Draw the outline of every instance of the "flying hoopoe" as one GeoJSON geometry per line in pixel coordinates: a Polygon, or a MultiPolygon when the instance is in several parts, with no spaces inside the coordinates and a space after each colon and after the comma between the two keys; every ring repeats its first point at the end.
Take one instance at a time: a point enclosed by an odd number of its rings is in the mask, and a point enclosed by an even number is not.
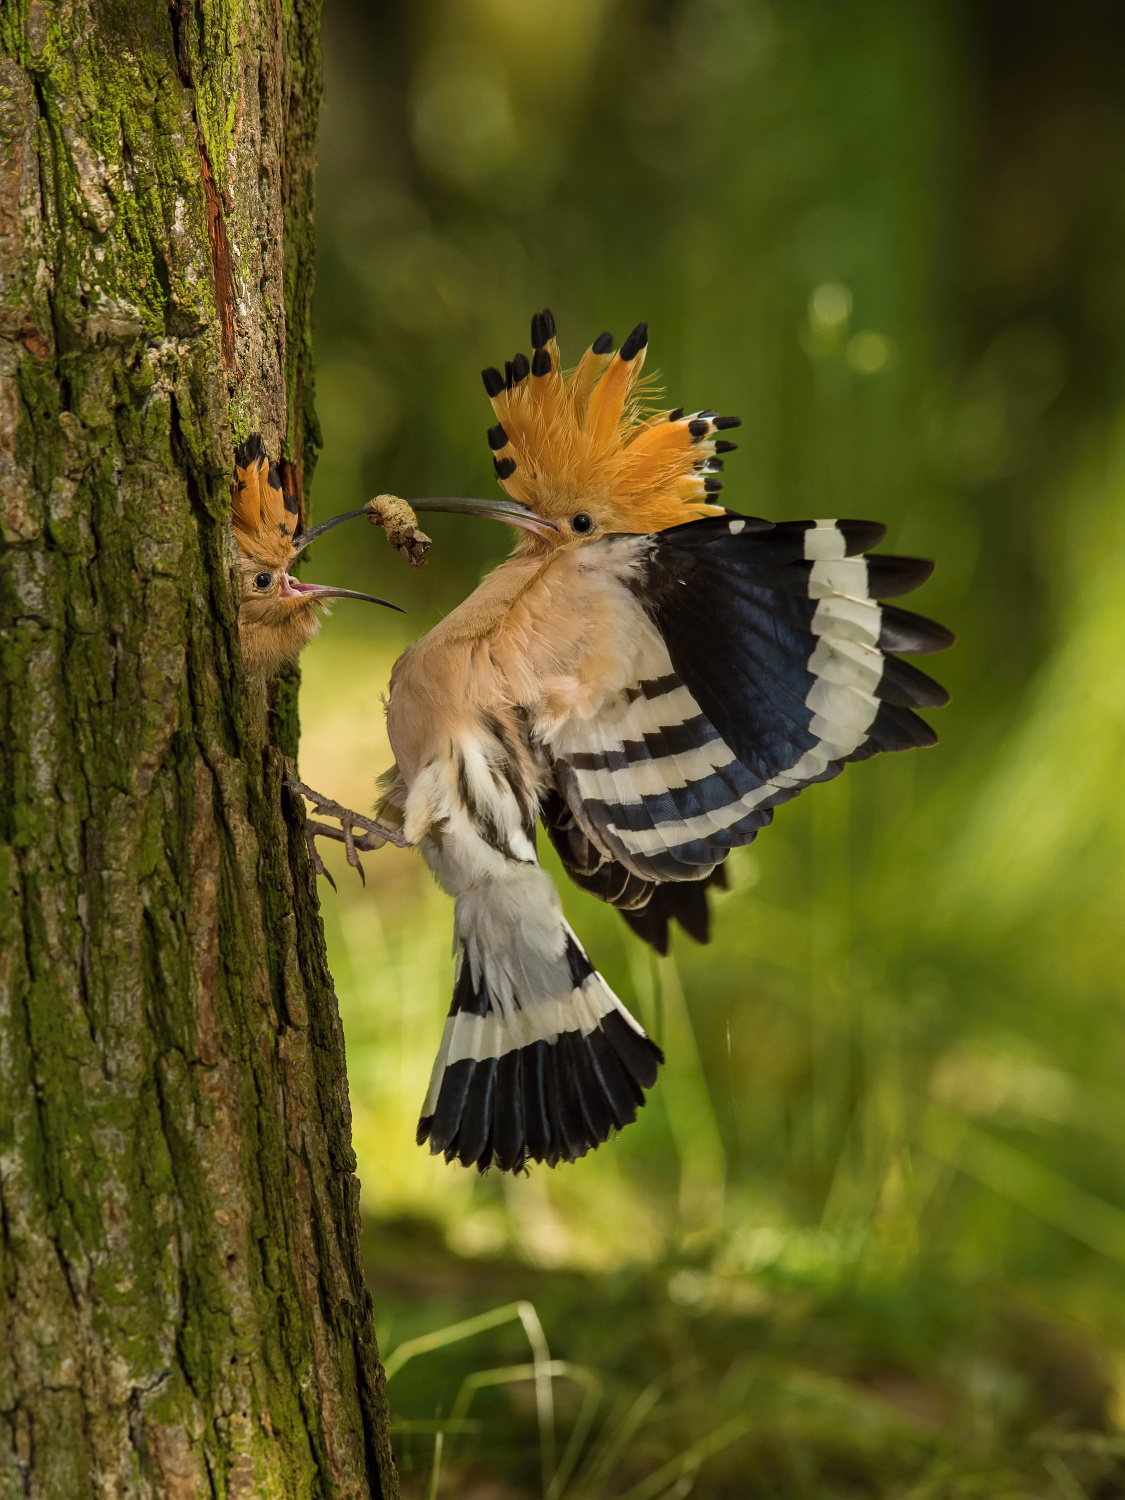
{"type": "MultiPolygon", "coordinates": [[[[290,576],[289,571],[305,546],[347,517],[336,517],[297,538],[298,510],[295,500],[284,494],[277,467],[267,459],[260,435],[254,434],[236,448],[232,502],[232,523],[240,561],[239,633],[245,670],[252,678],[272,677],[301,651],[318,630],[324,606],[333,598],[355,598],[399,609],[387,601],[356,591],[306,583],[290,576]]],[[[385,509],[370,516],[387,526],[391,543],[417,567],[423,559],[430,540],[418,531],[409,508],[396,501],[401,510],[385,509]]]]}
{"type": "Polygon", "coordinates": [[[500,518],[519,529],[514,554],[394,665],[387,724],[396,764],[374,824],[420,850],[454,904],[458,960],[453,999],[418,1129],[419,1144],[480,1169],[577,1159],[634,1119],[664,1057],[593,967],[562,913],[558,893],[536,858],[535,825],[540,817],[575,883],[614,905],[643,937],[664,952],[671,917],[702,940],[707,934],[706,885],[718,880],[730,849],[750,843],[783,801],[880,751],[932,745],[937,736],[912,710],[946,703],[945,690],[896,655],[941,651],[954,639],[940,624],[875,601],[906,593],[929,578],[931,562],[866,554],[886,533],[879,523],[830,519],[775,524],[726,510],[716,500],[732,419],[714,412],[646,411],[639,385],[648,327],[639,324],[616,352],[606,333],[563,375],[552,316],[546,310],[532,319],[533,353],[482,373],[497,421],[487,435],[506,500],[417,500],[414,507],[500,518]]]}

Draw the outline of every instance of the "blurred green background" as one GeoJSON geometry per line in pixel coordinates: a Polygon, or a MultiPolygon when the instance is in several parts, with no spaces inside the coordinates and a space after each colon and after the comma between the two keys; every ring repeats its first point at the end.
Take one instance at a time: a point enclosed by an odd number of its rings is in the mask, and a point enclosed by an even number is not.
{"type": "MultiPolygon", "coordinates": [[[[328,0],[324,36],[327,83],[318,182],[317,400],[325,443],[311,492],[316,520],[387,490],[404,495],[494,493],[479,369],[527,348],[530,312],[550,305],[568,363],[605,327],[620,338],[644,318],[668,403],[741,414],[740,451],[727,464],[726,504],[775,519],[836,514],[886,520],[889,550],[936,557],[935,579],[907,603],[955,627],[961,643],[933,667],[954,694],[936,750],[864,763],[784,808],[753,848],[735,853],[707,949],[680,936],[658,962],[609,910],[562,883],[567,914],[609,982],[665,1046],[669,1063],[637,1124],[580,1164],[509,1181],[432,1161],[412,1137],[451,990],[451,908],[415,856],[387,850],[366,858],[367,888],[328,850],[340,892],[321,891],[344,1024],[372,1281],[384,1357],[406,1341],[521,1297],[533,1303],[559,1370],[539,1391],[524,1371],[475,1393],[466,1422],[448,1424],[465,1378],[532,1359],[518,1319],[417,1356],[390,1383],[405,1493],[433,1494],[439,1429],[442,1496],[566,1496],[1081,1495],[1125,1495],[1125,1096],[1121,909],[1125,883],[1125,451],[1121,421],[1125,319],[1125,8],[1110,0],[399,0],[328,0]]],[[[364,810],[389,759],[380,698],[397,651],[457,603],[508,548],[503,527],[435,516],[431,562],[414,575],[370,528],[341,528],[319,545],[308,576],[386,594],[410,608],[408,619],[343,603],[304,658],[302,774],[316,788],[364,810]]]]}

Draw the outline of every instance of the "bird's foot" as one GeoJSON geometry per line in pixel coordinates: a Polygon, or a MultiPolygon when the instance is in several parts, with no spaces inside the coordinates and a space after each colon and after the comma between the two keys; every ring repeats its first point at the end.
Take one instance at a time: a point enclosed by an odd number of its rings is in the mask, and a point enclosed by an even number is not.
{"type": "Polygon", "coordinates": [[[315,812],[337,819],[339,828],[310,819],[306,819],[305,838],[315,873],[326,876],[335,891],[335,881],[322,862],[315,841],[320,835],[345,844],[347,862],[358,872],[365,885],[365,874],[358,857],[358,851],[371,852],[388,843],[400,848],[407,847],[407,842],[400,831],[347,808],[294,779],[289,779],[285,785],[312,803],[315,812]],[[366,831],[357,836],[353,831],[356,827],[366,831]]]}
{"type": "Polygon", "coordinates": [[[382,494],[369,501],[365,507],[371,524],[385,528],[390,545],[416,569],[423,565],[432,540],[419,528],[413,508],[405,501],[395,496],[382,494]]]}

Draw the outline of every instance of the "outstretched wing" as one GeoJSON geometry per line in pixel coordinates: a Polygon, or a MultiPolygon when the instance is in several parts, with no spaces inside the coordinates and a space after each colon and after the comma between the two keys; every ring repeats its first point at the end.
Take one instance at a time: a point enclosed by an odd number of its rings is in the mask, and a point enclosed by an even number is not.
{"type": "Polygon", "coordinates": [[[594,716],[568,719],[546,739],[561,795],[579,827],[606,859],[640,882],[699,881],[772,819],[773,809],[810,784],[836,776],[844,764],[882,751],[932,745],[937,737],[913,709],[943,705],[949,697],[939,685],[893,653],[928,653],[952,645],[953,635],[941,625],[876,601],[908,592],[928,578],[933,564],[916,559],[864,555],[885,533],[878,523],[838,520],[769,524],[731,514],[687,524],[643,538],[608,538],[603,546],[632,549],[624,585],[633,591],[643,645],[634,681],[615,693],[594,716]]]}
{"type": "Polygon", "coordinates": [[[558,792],[552,789],[542,800],[540,811],[546,831],[570,879],[581,889],[614,906],[631,929],[661,955],[668,953],[670,924],[674,920],[700,944],[708,943],[710,936],[710,915],[706,891],[707,887],[727,888],[725,869],[721,864],[699,879],[664,883],[642,879],[608,856],[587,836],[558,792]]]}

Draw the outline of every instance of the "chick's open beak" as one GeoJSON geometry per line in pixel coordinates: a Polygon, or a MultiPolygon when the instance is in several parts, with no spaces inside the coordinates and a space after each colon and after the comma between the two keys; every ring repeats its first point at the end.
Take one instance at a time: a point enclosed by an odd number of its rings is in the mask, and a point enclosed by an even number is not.
{"type": "Polygon", "coordinates": [[[369,594],[348,589],[317,585],[300,581],[285,573],[280,578],[279,597],[283,599],[300,599],[321,601],[332,598],[351,598],[376,603],[400,612],[406,612],[401,606],[369,594]]]}
{"type": "MultiPolygon", "coordinates": [[[[375,603],[405,613],[402,607],[384,599],[362,592],[302,582],[292,577],[286,572],[281,576],[279,592],[280,598],[297,598],[325,600],[331,598],[351,598],[375,603]]],[[[293,544],[294,558],[315,540],[342,522],[365,515],[366,511],[362,508],[338,515],[303,533],[293,544]]]]}

